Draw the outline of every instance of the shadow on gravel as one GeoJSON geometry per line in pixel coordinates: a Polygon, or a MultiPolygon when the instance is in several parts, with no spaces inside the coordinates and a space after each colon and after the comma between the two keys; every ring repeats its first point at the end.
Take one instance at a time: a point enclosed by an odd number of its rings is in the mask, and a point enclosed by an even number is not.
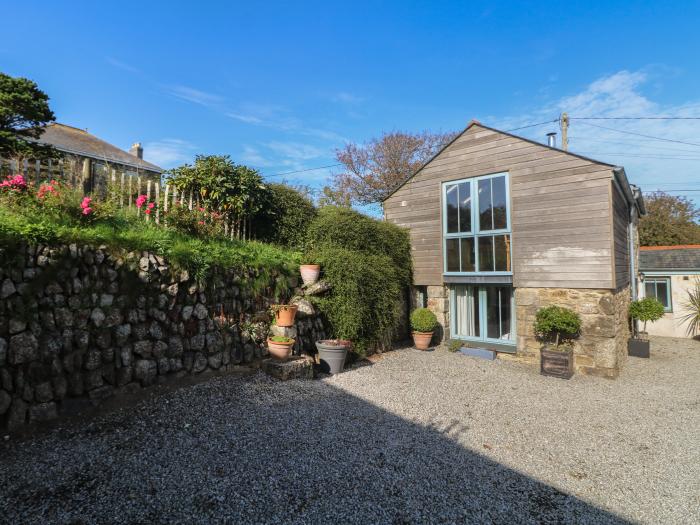
{"type": "Polygon", "coordinates": [[[175,522],[284,523],[628,523],[622,519],[454,443],[444,432],[471,432],[457,421],[448,429],[430,428],[407,421],[322,381],[275,383],[258,378],[221,379],[183,389],[135,407],[127,413],[115,413],[90,423],[0,449],[0,522],[15,523],[175,522]]]}

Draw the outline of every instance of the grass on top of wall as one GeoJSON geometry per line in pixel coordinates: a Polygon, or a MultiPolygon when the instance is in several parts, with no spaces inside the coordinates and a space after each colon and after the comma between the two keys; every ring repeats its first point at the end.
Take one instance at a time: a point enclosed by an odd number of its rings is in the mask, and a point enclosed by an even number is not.
{"type": "Polygon", "coordinates": [[[220,239],[203,239],[185,235],[125,213],[121,213],[103,220],[81,223],[68,219],[64,220],[48,215],[29,212],[25,213],[6,207],[0,207],[0,248],[10,249],[20,243],[65,244],[72,243],[95,246],[102,245],[128,251],[148,251],[167,258],[169,262],[189,271],[192,275],[201,280],[205,279],[212,268],[256,268],[264,275],[293,275],[300,260],[300,253],[256,241],[232,241],[220,239]]]}

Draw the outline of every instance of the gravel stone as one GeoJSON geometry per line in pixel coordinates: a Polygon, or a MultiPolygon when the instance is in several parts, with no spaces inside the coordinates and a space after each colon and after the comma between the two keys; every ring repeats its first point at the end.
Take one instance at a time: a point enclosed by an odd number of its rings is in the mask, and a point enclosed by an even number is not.
{"type": "MultiPolygon", "coordinates": [[[[700,433],[700,341],[653,338],[651,360],[630,358],[617,381],[577,375],[569,381],[540,376],[536,367],[500,359],[489,362],[438,349],[432,352],[403,349],[387,353],[325,379],[279,381],[260,373],[245,377],[224,376],[143,399],[138,404],[41,434],[0,443],[0,515],[6,523],[346,523],[355,524],[434,523],[697,523],[700,455],[697,438],[700,433]]],[[[15,400],[19,417],[26,417],[27,405],[15,400]]],[[[156,369],[155,361],[145,361],[147,370],[156,369]]]]}

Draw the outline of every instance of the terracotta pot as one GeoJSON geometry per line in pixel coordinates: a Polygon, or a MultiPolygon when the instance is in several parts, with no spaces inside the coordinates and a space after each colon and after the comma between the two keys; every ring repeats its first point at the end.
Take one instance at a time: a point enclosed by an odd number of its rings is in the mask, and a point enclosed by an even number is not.
{"type": "Polygon", "coordinates": [[[271,356],[276,359],[282,361],[288,360],[292,353],[292,349],[294,345],[295,341],[293,340],[290,342],[275,342],[268,338],[267,341],[268,350],[271,356]]]}
{"type": "Polygon", "coordinates": [[[433,332],[415,332],[415,331],[411,334],[413,335],[414,345],[416,349],[422,350],[426,350],[430,347],[431,339],[432,341],[433,332]]]}
{"type": "Polygon", "coordinates": [[[300,265],[300,271],[303,283],[306,286],[312,285],[318,281],[320,273],[320,265],[316,264],[308,264],[304,265],[300,265]]]}
{"type": "Polygon", "coordinates": [[[275,313],[275,322],[277,326],[284,327],[289,327],[294,326],[295,315],[298,309],[297,305],[279,305],[279,309],[275,313]]]}

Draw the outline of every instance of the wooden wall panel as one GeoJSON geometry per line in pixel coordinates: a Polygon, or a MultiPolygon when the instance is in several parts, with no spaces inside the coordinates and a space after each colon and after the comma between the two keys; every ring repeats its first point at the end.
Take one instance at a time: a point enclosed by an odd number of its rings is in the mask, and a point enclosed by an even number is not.
{"type": "Polygon", "coordinates": [[[385,219],[410,229],[414,262],[415,285],[436,285],[442,283],[441,186],[443,182],[501,172],[510,172],[511,213],[513,244],[513,278],[515,287],[547,287],[612,288],[614,284],[613,267],[619,279],[624,278],[622,264],[616,256],[619,250],[617,239],[613,242],[613,227],[619,236],[617,220],[611,217],[610,187],[613,175],[611,167],[482,127],[475,124],[384,202],[385,219]]]}

